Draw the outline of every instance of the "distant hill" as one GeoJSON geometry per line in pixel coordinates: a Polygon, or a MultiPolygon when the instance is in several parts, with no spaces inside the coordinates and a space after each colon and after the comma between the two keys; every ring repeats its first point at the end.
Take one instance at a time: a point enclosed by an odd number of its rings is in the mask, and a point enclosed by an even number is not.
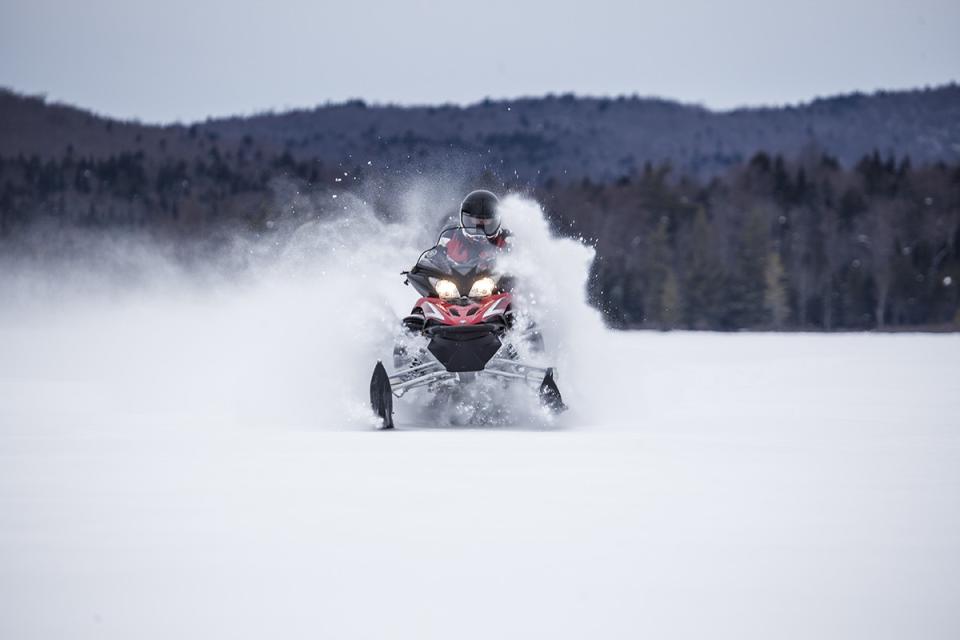
{"type": "Polygon", "coordinates": [[[199,147],[215,142],[223,152],[244,147],[267,154],[288,151],[295,159],[319,161],[327,166],[360,166],[369,161],[395,166],[415,164],[427,168],[454,166],[466,172],[486,171],[521,182],[536,184],[547,180],[586,177],[602,182],[641,171],[645,163],[669,162],[677,172],[702,177],[713,176],[761,151],[793,156],[811,148],[826,153],[848,166],[874,150],[923,162],[960,160],[960,85],[950,84],[939,88],[830,97],[791,107],[742,109],[720,112],[664,100],[637,98],[581,98],[570,95],[485,102],[465,107],[451,106],[416,107],[370,106],[358,101],[303,110],[210,120],[190,126],[157,126],[111,120],[86,111],[0,90],[0,155],[59,156],[69,144],[78,155],[96,158],[138,149],[172,158],[191,158],[199,147]]]}

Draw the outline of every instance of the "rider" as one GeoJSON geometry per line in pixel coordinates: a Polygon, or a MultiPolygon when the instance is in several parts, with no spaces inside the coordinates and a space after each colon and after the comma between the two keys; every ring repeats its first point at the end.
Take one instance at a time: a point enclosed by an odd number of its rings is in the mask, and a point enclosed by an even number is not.
{"type": "Polygon", "coordinates": [[[499,210],[499,201],[496,195],[486,190],[474,190],[465,197],[460,206],[460,228],[454,233],[441,239],[441,243],[450,259],[458,263],[466,262],[470,257],[492,250],[504,250],[510,247],[510,232],[502,226],[501,217],[499,210]]]}

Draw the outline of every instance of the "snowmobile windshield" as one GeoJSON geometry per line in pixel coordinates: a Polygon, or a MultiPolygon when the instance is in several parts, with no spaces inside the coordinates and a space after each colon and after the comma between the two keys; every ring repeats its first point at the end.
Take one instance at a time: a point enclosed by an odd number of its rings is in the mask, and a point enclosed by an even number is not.
{"type": "Polygon", "coordinates": [[[484,236],[479,237],[466,233],[460,228],[452,228],[442,231],[436,245],[423,253],[417,263],[417,268],[424,271],[432,272],[437,275],[456,276],[481,273],[489,273],[494,271],[498,249],[484,236]]]}
{"type": "Polygon", "coordinates": [[[466,233],[459,227],[442,231],[437,243],[422,254],[412,269],[405,273],[408,282],[423,296],[445,299],[484,298],[498,291],[508,291],[512,284],[512,279],[498,270],[497,259],[503,250],[496,243],[485,237],[477,238],[466,233]]]}

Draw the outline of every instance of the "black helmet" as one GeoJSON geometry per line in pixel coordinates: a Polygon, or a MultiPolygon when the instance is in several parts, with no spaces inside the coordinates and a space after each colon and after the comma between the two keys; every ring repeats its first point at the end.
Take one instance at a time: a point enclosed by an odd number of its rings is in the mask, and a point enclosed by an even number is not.
{"type": "Polygon", "coordinates": [[[483,190],[476,190],[469,193],[462,202],[460,208],[460,224],[466,234],[479,236],[483,235],[489,237],[495,236],[500,229],[501,221],[498,206],[499,201],[496,195],[489,191],[483,190]]]}

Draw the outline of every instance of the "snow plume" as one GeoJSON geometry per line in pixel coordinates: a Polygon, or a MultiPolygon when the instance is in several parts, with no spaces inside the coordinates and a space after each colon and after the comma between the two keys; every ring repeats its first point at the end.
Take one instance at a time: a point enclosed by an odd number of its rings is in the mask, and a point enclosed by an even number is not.
{"type": "MultiPolygon", "coordinates": [[[[280,223],[266,238],[235,237],[206,260],[182,260],[177,247],[128,237],[100,236],[74,240],[72,256],[31,262],[8,260],[0,276],[0,395],[11,400],[0,405],[0,423],[19,428],[134,428],[141,424],[169,427],[206,424],[223,427],[282,427],[296,429],[365,429],[375,424],[368,408],[369,375],[377,358],[390,365],[394,334],[417,297],[400,276],[435,239],[445,217],[455,211],[462,193],[440,181],[423,180],[394,198],[401,210],[379,215],[360,195],[284,192],[279,210],[297,210],[308,222],[289,228],[280,223]]],[[[605,330],[598,314],[585,303],[585,286],[593,250],[576,241],[553,237],[538,204],[513,194],[503,199],[504,222],[515,234],[515,248],[506,263],[523,284],[522,297],[540,323],[566,399],[574,409],[559,421],[567,424],[586,408],[585,383],[593,376],[588,349],[595,349],[605,330]]],[[[397,403],[399,424],[426,426],[449,421],[450,416],[433,416],[413,394],[397,403]]],[[[528,400],[510,419],[523,426],[545,420],[528,400]]]]}
{"type": "Polygon", "coordinates": [[[596,357],[608,341],[609,330],[605,328],[599,312],[587,304],[587,284],[595,250],[576,239],[556,237],[551,231],[541,208],[534,200],[511,194],[502,201],[504,223],[514,234],[513,248],[503,261],[503,270],[516,276],[519,289],[517,295],[521,302],[521,309],[527,309],[536,320],[544,336],[549,364],[556,365],[558,382],[573,417],[586,415],[597,410],[591,404],[592,392],[599,381],[596,357]]]}

